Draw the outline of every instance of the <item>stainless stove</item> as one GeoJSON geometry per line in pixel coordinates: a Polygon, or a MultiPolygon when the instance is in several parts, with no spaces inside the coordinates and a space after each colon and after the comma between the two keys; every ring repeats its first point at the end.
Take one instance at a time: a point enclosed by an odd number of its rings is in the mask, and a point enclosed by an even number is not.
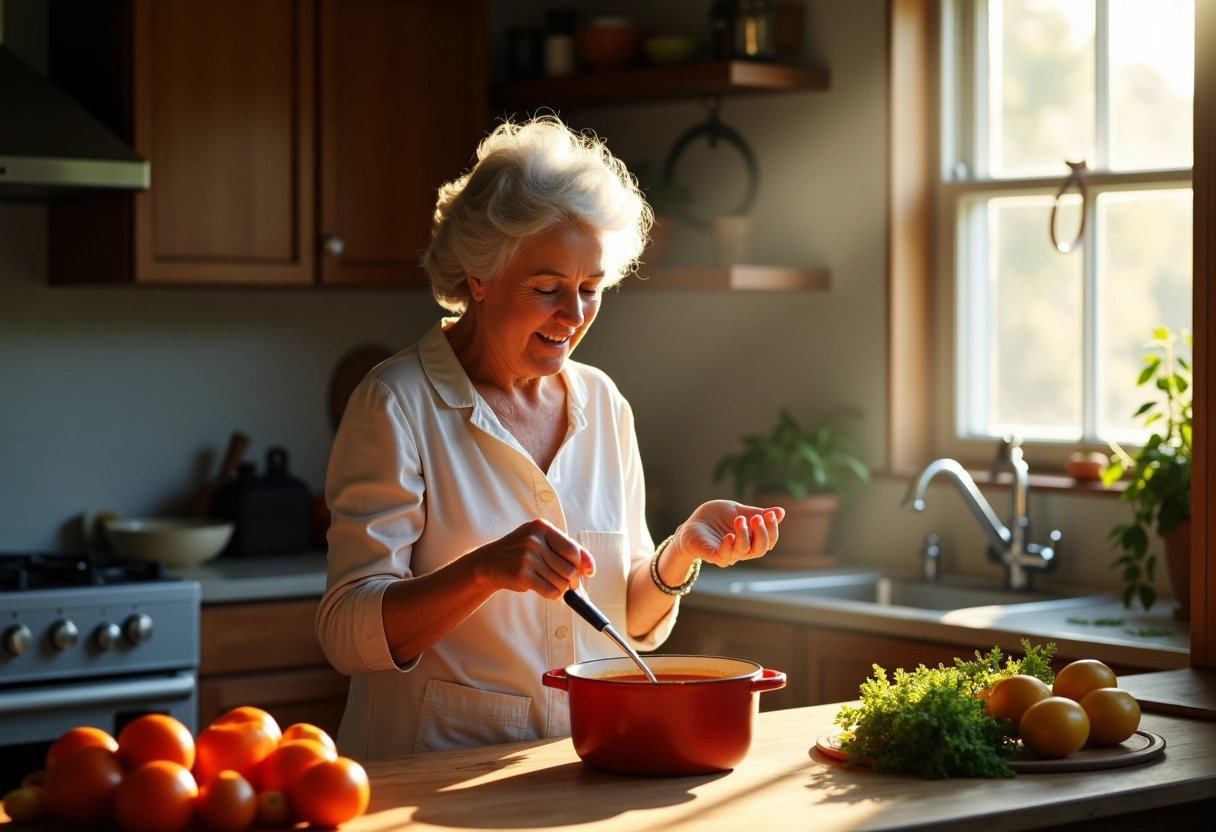
{"type": "Polygon", "coordinates": [[[0,555],[0,789],[9,787],[32,769],[39,768],[46,748],[60,733],[76,725],[93,725],[116,735],[130,719],[147,712],[168,713],[196,732],[200,593],[199,584],[167,577],[161,564],[101,554],[24,553],[0,555]]]}

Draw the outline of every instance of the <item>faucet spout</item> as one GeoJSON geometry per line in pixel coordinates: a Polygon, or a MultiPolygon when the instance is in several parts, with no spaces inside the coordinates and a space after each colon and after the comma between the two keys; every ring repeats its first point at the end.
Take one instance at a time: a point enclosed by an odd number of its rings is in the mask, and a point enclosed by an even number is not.
{"type": "Polygon", "coordinates": [[[1008,549],[1012,539],[1012,533],[999,519],[979,490],[972,477],[956,460],[943,458],[930,462],[910,485],[904,500],[904,506],[915,511],[923,511],[925,507],[924,498],[929,483],[940,474],[948,476],[957,486],[960,493],[980,524],[992,545],[1000,550],[1008,549]]]}
{"type": "Polygon", "coordinates": [[[988,557],[1004,565],[1006,572],[1006,584],[1010,589],[1030,590],[1032,573],[1048,571],[1056,566],[1056,545],[1060,539],[1059,531],[1050,532],[1050,544],[1042,545],[1028,542],[1028,493],[1029,485],[1028,466],[1023,456],[1020,440],[1011,437],[1001,444],[993,474],[1007,462],[1013,472],[1012,495],[1012,516],[1008,527],[1001,522],[980,492],[970,474],[955,459],[943,458],[930,462],[910,484],[904,502],[905,507],[923,512],[925,493],[930,482],[939,474],[947,475],[955,484],[989,540],[988,557]]]}

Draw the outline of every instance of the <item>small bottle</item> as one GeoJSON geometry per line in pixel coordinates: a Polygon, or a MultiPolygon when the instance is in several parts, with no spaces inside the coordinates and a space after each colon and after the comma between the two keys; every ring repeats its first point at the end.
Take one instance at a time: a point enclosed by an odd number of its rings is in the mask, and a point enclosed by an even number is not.
{"type": "Polygon", "coordinates": [[[575,70],[575,45],[573,36],[576,18],[576,10],[568,8],[549,9],[546,15],[549,31],[545,39],[544,50],[544,69],[546,77],[561,77],[573,75],[575,70]]]}
{"type": "Polygon", "coordinates": [[[709,26],[710,30],[709,43],[709,59],[715,61],[728,60],[734,56],[734,24],[737,12],[736,5],[736,0],[715,0],[710,5],[709,26]]]}

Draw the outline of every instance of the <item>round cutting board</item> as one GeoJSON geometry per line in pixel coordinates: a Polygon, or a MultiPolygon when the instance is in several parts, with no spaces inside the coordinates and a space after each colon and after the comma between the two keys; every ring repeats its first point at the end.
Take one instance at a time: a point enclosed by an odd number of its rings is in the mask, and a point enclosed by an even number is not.
{"type": "MultiPolygon", "coordinates": [[[[1035,758],[1028,752],[1009,761],[1010,768],[1019,773],[1045,773],[1109,769],[1139,764],[1160,756],[1165,750],[1165,739],[1154,733],[1139,728],[1133,736],[1120,745],[1108,747],[1087,747],[1066,758],[1058,759],[1035,758]]],[[[841,761],[849,761],[848,755],[840,749],[840,732],[834,732],[818,737],[814,748],[829,758],[841,761]]],[[[860,765],[867,765],[867,761],[856,761],[860,765]]]]}

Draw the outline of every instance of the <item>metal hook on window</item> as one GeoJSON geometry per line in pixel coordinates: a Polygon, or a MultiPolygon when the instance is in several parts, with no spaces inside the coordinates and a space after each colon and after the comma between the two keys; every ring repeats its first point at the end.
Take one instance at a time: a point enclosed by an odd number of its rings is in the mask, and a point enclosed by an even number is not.
{"type": "Polygon", "coordinates": [[[1087,172],[1086,160],[1075,162],[1065,161],[1071,171],[1056,193],[1053,202],[1049,224],[1049,232],[1052,243],[1057,250],[1062,253],[1069,253],[1075,250],[1081,242],[1085,231],[1088,208],[1088,196],[1084,178],[1087,172]],[[1056,232],[1056,217],[1061,197],[1074,183],[1077,188],[1082,199],[1080,227],[1074,240],[1068,244],[1060,244],[1056,232]]]}

